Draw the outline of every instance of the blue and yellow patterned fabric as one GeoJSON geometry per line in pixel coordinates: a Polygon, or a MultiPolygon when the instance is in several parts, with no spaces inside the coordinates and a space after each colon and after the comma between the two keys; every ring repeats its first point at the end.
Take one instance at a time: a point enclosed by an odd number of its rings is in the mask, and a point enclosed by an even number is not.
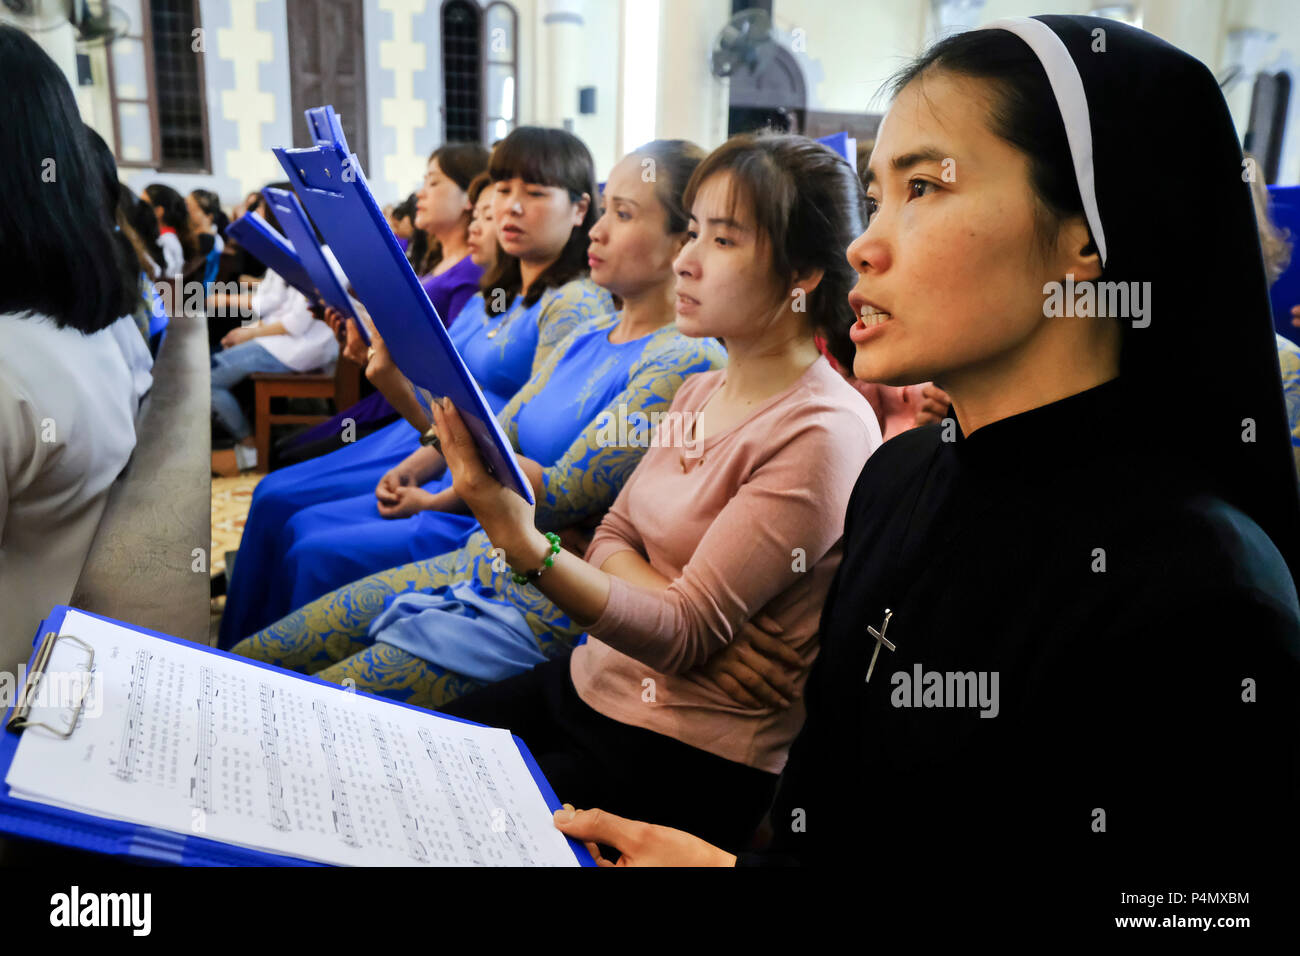
{"type": "MultiPolygon", "coordinates": [[[[281,613],[300,607],[329,591],[371,573],[411,560],[438,554],[455,548],[478,526],[472,516],[442,512],[425,512],[408,519],[386,519],[378,513],[372,488],[361,494],[304,508],[286,523],[278,541],[274,591],[283,597],[281,613]]],[[[600,320],[586,314],[586,309],[613,304],[607,293],[590,296],[588,288],[597,288],[585,279],[552,293],[541,312],[577,332],[600,320]]],[[[534,347],[548,356],[556,349],[545,344],[540,333],[554,328],[557,321],[549,321],[531,335],[524,333],[510,342],[507,357],[534,347]]],[[[494,343],[472,352],[476,364],[496,362],[494,343]]],[[[432,494],[450,487],[450,475],[444,473],[422,486],[432,494]]],[[[506,325],[498,339],[510,334],[513,323],[506,325]]],[[[479,329],[499,328],[490,320],[479,329]]],[[[516,321],[530,326],[526,314],[516,321]]],[[[478,333],[473,341],[480,342],[485,336],[478,333]]],[[[572,425],[576,432],[582,423],[572,425]]]]}
{"type": "MultiPolygon", "coordinates": [[[[656,398],[655,389],[674,388],[663,375],[708,368],[709,354],[702,355],[697,366],[678,368],[680,348],[665,363],[663,342],[677,340],[698,345],[669,328],[630,343],[610,344],[607,334],[619,321],[613,314],[581,328],[554,349],[548,359],[498,416],[514,447],[546,468],[547,492],[539,503],[539,524],[549,531],[604,512],[635,463],[618,449],[601,447],[599,438],[601,411],[639,409],[656,398]]],[[[377,513],[372,494],[314,506],[291,518],[280,541],[282,558],[276,572],[290,595],[289,609],[303,606],[333,589],[380,570],[457,548],[479,526],[473,516],[428,510],[407,519],[386,520],[377,513]]],[[[446,473],[423,486],[433,494],[451,485],[446,473]]]]}
{"type": "MultiPolygon", "coordinates": [[[[234,652],[341,682],[349,678],[365,689],[424,706],[440,706],[473,687],[518,673],[573,643],[582,631],[536,589],[515,585],[483,532],[475,528],[456,550],[374,574],[328,593],[238,645],[234,652]]],[[[715,339],[687,339],[670,326],[635,342],[616,344],[607,341],[616,315],[566,339],[498,417],[512,440],[526,454],[533,450],[544,467],[545,494],[538,498],[538,527],[556,530],[607,511],[644,451],[644,445],[609,442],[611,416],[636,417],[666,412],[686,375],[723,366],[726,355],[715,339]],[[566,442],[559,436],[566,430],[577,435],[566,442]]]]}
{"type": "Polygon", "coordinates": [[[1300,346],[1279,334],[1276,338],[1283,389],[1292,439],[1293,456],[1296,462],[1297,470],[1300,474],[1300,346]]]}
{"type": "MultiPolygon", "coordinates": [[[[383,475],[418,448],[419,434],[401,419],[362,440],[323,456],[271,473],[258,484],[242,537],[221,623],[218,647],[226,648],[306,601],[294,601],[294,576],[284,566],[287,553],[298,538],[328,528],[318,522],[335,520],[334,512],[318,515],[291,529],[290,521],[315,505],[349,503],[342,514],[378,519],[373,490],[383,475]]],[[[453,322],[449,334],[494,411],[499,411],[561,339],[576,328],[614,309],[608,293],[585,277],[546,292],[530,307],[518,295],[503,315],[490,314],[482,294],[472,297],[453,322]]],[[[321,583],[312,598],[335,585],[321,583]]]]}

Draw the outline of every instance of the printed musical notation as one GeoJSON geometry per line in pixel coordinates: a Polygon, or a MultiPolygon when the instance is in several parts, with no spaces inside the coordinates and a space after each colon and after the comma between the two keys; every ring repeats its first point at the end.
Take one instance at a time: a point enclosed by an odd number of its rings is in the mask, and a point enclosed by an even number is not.
{"type": "Polygon", "coordinates": [[[353,846],[358,845],[348,804],[347,789],[340,771],[335,746],[335,738],[330,726],[328,708],[325,703],[317,701],[312,704],[320,728],[321,746],[325,756],[330,784],[335,828],[346,844],[353,846]]]}
{"type": "Polygon", "coordinates": [[[419,828],[417,819],[410,813],[404,794],[404,788],[397,763],[389,749],[387,738],[380,722],[376,716],[372,714],[369,719],[376,745],[387,779],[389,792],[393,800],[412,858],[418,862],[427,862],[428,856],[418,837],[419,828]]]}
{"type": "Polygon", "coordinates": [[[128,692],[128,705],[124,716],[116,775],[124,781],[131,782],[134,778],[135,763],[142,735],[142,724],[150,655],[143,649],[136,652],[134,662],[131,667],[131,683],[128,692]]]}
{"type": "Polygon", "coordinates": [[[573,851],[551,822],[551,815],[508,732],[454,721],[197,648],[165,641],[70,610],[62,627],[93,646],[103,702],[102,717],[83,720],[71,739],[25,732],[6,779],[13,795],[117,819],[305,859],[363,865],[575,865],[573,851]]]}
{"type": "Polygon", "coordinates": [[[278,732],[275,725],[274,692],[265,682],[258,684],[262,725],[262,735],[261,740],[266,777],[270,824],[277,830],[286,831],[290,826],[290,820],[284,805],[284,789],[278,745],[278,732]]]}
{"type": "Polygon", "coordinates": [[[484,789],[487,804],[491,806],[491,830],[504,834],[514,847],[522,865],[533,865],[526,842],[518,840],[514,822],[504,804],[506,802],[498,792],[488,763],[477,744],[472,740],[466,739],[463,743],[467,759],[478,783],[484,789]]]}
{"type": "Polygon", "coordinates": [[[452,784],[451,773],[443,757],[438,751],[438,744],[429,730],[421,728],[419,736],[434,767],[438,784],[447,802],[459,833],[465,853],[475,865],[482,865],[479,840],[470,824],[456,788],[452,784]]]}
{"type": "Polygon", "coordinates": [[[198,744],[194,762],[194,774],[191,778],[190,794],[193,807],[210,812],[214,809],[212,797],[212,766],[213,748],[216,742],[213,708],[216,692],[213,687],[213,678],[211,669],[203,666],[200,670],[200,686],[197,701],[198,723],[197,738],[198,744]]]}

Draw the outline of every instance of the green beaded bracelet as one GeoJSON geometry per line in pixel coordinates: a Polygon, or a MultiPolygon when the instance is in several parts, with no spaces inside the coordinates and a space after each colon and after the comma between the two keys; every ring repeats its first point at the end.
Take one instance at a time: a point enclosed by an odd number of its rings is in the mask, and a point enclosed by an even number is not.
{"type": "Polygon", "coordinates": [[[545,558],[541,567],[521,574],[511,569],[512,580],[519,585],[531,584],[540,576],[545,569],[553,566],[554,555],[559,553],[561,549],[561,540],[557,533],[550,532],[544,533],[550,544],[550,554],[545,558]]]}

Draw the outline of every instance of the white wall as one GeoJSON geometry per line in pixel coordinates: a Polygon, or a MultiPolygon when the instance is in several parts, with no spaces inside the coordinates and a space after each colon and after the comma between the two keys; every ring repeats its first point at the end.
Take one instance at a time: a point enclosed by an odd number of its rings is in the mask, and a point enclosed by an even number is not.
{"type": "MultiPolygon", "coordinates": [[[[1242,28],[1261,28],[1277,34],[1264,58],[1263,69],[1269,72],[1284,70],[1291,74],[1292,85],[1289,111],[1278,178],[1278,184],[1293,185],[1300,184],[1300,5],[1291,0],[1230,0],[1226,4],[1225,31],[1242,28]]],[[[1244,133],[1250,103],[1251,83],[1245,80],[1229,93],[1229,100],[1240,133],[1244,133]]]]}
{"type": "Polygon", "coordinates": [[[728,82],[712,76],[709,66],[709,55],[713,41],[730,16],[731,0],[662,0],[660,18],[659,71],[656,134],[658,138],[678,138],[692,141],[706,149],[714,148],[726,139],[728,112],[728,82]]]}
{"type": "MultiPolygon", "coordinates": [[[[810,108],[840,111],[880,111],[886,105],[874,97],[888,77],[922,49],[934,29],[927,0],[859,0],[851,5],[839,0],[774,0],[773,18],[780,40],[788,45],[797,34],[806,48],[794,51],[808,82],[810,108]]],[[[1286,69],[1293,72],[1293,90],[1279,183],[1300,184],[1300,3],[1295,0],[1139,0],[1143,27],[1200,59],[1217,74],[1226,67],[1226,36],[1231,29],[1259,27],[1277,34],[1263,63],[1270,70],[1286,69]]],[[[1098,4],[1085,0],[986,0],[977,21],[982,24],[1000,18],[1048,13],[1086,14],[1098,4]]],[[[1245,133],[1250,103],[1250,81],[1243,81],[1225,93],[1240,138],[1245,133]]],[[[1189,142],[1195,138],[1195,130],[1188,131],[1189,142]]]]}
{"type": "Polygon", "coordinates": [[[577,87],[596,87],[596,113],[583,115],[578,112],[578,92],[576,88],[569,93],[569,108],[574,121],[573,132],[587,144],[593,155],[598,181],[605,181],[611,168],[618,161],[618,114],[619,76],[622,52],[620,46],[621,3],[617,0],[586,0],[583,5],[585,24],[583,54],[577,69],[577,87]]]}
{"type": "Polygon", "coordinates": [[[68,21],[66,4],[58,0],[35,0],[33,15],[20,17],[12,13],[7,7],[0,5],[0,23],[11,24],[27,32],[51,57],[64,73],[77,96],[79,109],[85,113],[88,105],[78,86],[76,63],[75,32],[68,21]]]}
{"type": "Polygon", "coordinates": [[[874,99],[882,84],[923,47],[928,3],[905,0],[882,2],[867,0],[847,4],[833,0],[774,0],[773,22],[787,40],[800,38],[805,49],[792,48],[808,82],[808,103],[809,109],[864,113],[881,111],[884,105],[874,99]]]}

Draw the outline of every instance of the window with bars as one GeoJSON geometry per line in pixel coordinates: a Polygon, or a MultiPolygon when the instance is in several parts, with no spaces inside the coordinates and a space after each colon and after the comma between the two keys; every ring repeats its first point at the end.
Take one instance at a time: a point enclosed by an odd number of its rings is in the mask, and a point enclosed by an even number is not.
{"type": "Polygon", "coordinates": [[[517,86],[517,13],[509,3],[497,1],[486,5],[484,27],[484,69],[486,102],[483,141],[489,144],[506,136],[516,126],[517,86]]]}
{"type": "Polygon", "coordinates": [[[481,52],[480,15],[477,4],[463,0],[448,0],[442,7],[442,26],[444,93],[444,138],[446,142],[478,142],[481,137],[481,52]]]}
{"type": "Polygon", "coordinates": [[[196,43],[196,30],[201,28],[198,0],[139,0],[121,3],[131,27],[106,47],[116,155],[120,167],[152,167],[161,171],[207,172],[211,169],[207,121],[203,53],[196,43]]]}
{"type": "Polygon", "coordinates": [[[200,27],[196,0],[149,0],[151,17],[157,96],[157,123],[159,132],[161,168],[177,170],[205,170],[208,166],[208,148],[202,73],[202,53],[194,50],[194,31],[200,27]]]}
{"type": "Polygon", "coordinates": [[[482,8],[471,0],[444,0],[441,11],[444,94],[444,142],[481,142],[487,145],[507,135],[515,126],[517,111],[517,13],[509,3],[495,0],[482,8]]]}

